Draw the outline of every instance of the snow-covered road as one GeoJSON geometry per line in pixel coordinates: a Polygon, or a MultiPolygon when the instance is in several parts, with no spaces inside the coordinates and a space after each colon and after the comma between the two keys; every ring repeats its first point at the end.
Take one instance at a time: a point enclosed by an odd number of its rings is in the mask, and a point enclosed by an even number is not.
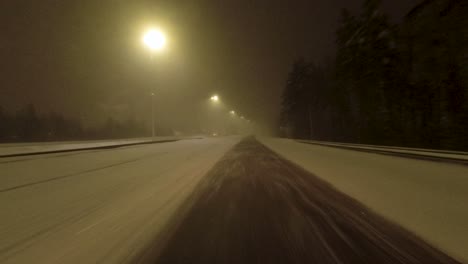
{"type": "Polygon", "coordinates": [[[468,261],[468,166],[375,154],[301,143],[294,140],[273,138],[260,138],[261,142],[280,155],[330,183],[341,191],[355,198],[376,212],[385,217],[400,224],[451,255],[463,260],[468,261]]]}
{"type": "MultiPolygon", "coordinates": [[[[240,141],[242,137],[223,137],[187,140],[156,144],[130,146],[112,149],[100,149],[72,152],[5,158],[0,158],[0,263],[116,263],[129,262],[164,231],[165,227],[200,181],[220,159],[240,141]]],[[[259,138],[260,142],[281,156],[304,168],[370,208],[379,214],[399,224],[458,259],[468,260],[468,166],[403,158],[306,144],[291,140],[272,138],[259,138]]],[[[234,150],[222,175],[227,181],[233,173],[244,172],[249,180],[249,170],[256,173],[256,182],[269,175],[268,170],[279,171],[259,157],[255,161],[256,153],[245,154],[241,163],[236,161],[237,154],[234,150]]],[[[211,207],[206,212],[216,212],[222,208],[211,207]]],[[[244,193],[249,197],[257,197],[255,193],[244,193]]],[[[294,186],[294,181],[287,180],[288,184],[294,186]]],[[[225,204],[229,204],[230,198],[226,197],[225,204]]],[[[236,197],[243,197],[238,192],[236,197]]]]}
{"type": "Polygon", "coordinates": [[[197,139],[158,144],[127,147],[115,149],[79,152],[5,159],[0,160],[0,263],[116,263],[129,259],[154,237],[183,200],[191,192],[195,185],[226,151],[240,139],[232,137],[220,139],[197,139]]]}

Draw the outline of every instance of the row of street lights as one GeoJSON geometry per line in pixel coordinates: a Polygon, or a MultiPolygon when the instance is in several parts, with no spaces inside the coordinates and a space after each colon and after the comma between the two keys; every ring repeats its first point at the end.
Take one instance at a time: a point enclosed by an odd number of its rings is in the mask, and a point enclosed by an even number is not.
{"type": "MultiPolygon", "coordinates": [[[[242,115],[241,115],[234,110],[229,110],[231,111],[226,112],[230,117],[226,126],[226,132],[230,131],[236,133],[233,131],[241,131],[248,132],[252,127],[251,121],[247,119],[242,115]]],[[[210,97],[210,101],[215,105],[217,105],[224,106],[219,109],[223,112],[226,111],[226,105],[224,104],[219,96],[215,94],[210,97]]],[[[218,133],[214,133],[215,136],[218,133]]]]}
{"type": "MultiPolygon", "coordinates": [[[[161,52],[166,46],[167,41],[165,34],[161,30],[157,29],[149,29],[143,36],[143,42],[146,47],[150,50],[151,54],[151,61],[154,67],[154,57],[157,52],[161,52]]],[[[155,135],[155,107],[154,102],[155,104],[155,98],[154,100],[155,95],[154,86],[152,86],[151,96],[152,100],[151,120],[152,122],[152,137],[156,136],[155,135]]],[[[219,102],[220,99],[218,95],[214,95],[210,97],[210,100],[216,103],[219,102]]],[[[229,113],[233,116],[236,116],[236,112],[232,109],[229,113]]],[[[250,122],[250,120],[246,120],[243,116],[240,116],[241,119],[250,122]]]]}
{"type": "MultiPolygon", "coordinates": [[[[210,97],[210,100],[215,103],[219,102],[220,100],[219,96],[218,95],[214,95],[210,97]]],[[[231,110],[230,112],[229,110],[229,114],[233,115],[231,116],[236,116],[236,112],[235,110],[231,110]]],[[[244,116],[240,116],[240,118],[247,121],[248,122],[250,122],[250,120],[245,119],[244,116]]]]}

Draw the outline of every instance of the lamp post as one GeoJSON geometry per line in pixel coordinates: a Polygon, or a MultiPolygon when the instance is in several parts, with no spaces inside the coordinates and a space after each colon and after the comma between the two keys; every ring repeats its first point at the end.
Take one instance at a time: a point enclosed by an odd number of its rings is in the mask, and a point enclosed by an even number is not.
{"type": "MultiPolygon", "coordinates": [[[[151,54],[151,61],[154,66],[154,54],[159,51],[163,50],[166,44],[166,38],[164,34],[159,30],[155,29],[150,29],[144,34],[143,38],[143,42],[148,49],[150,50],[151,54]]],[[[154,97],[155,95],[154,86],[152,86],[151,93],[152,102],[150,103],[152,104],[151,111],[152,137],[156,136],[155,135],[155,114],[154,97]]]]}
{"type": "Polygon", "coordinates": [[[219,100],[219,96],[217,95],[212,95],[214,96],[210,97],[210,100],[214,102],[218,102],[219,100]]]}

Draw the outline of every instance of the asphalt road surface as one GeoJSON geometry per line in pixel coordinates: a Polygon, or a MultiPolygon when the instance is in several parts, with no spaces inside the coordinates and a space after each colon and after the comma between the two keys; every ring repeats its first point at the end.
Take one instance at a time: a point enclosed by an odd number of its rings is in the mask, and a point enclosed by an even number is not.
{"type": "Polygon", "coordinates": [[[236,145],[241,139],[237,137],[190,140],[109,150],[100,150],[4,159],[0,159],[0,263],[274,263],[459,263],[402,228],[386,220],[306,171],[281,158],[252,138],[247,139],[236,145]]]}
{"type": "Polygon", "coordinates": [[[183,215],[176,215],[172,225],[167,226],[166,232],[168,240],[163,246],[160,239],[156,241],[151,254],[151,248],[137,260],[150,263],[320,263],[459,263],[412,234],[377,215],[353,199],[337,191],[333,187],[306,171],[281,158],[251,137],[243,141],[228,153],[210,172],[190,199],[183,215]]]}

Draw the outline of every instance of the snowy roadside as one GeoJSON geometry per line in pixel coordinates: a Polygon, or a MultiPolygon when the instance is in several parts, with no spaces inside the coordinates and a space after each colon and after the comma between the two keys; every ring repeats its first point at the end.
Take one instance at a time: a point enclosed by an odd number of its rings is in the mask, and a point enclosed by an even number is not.
{"type": "Polygon", "coordinates": [[[313,144],[327,146],[342,148],[354,149],[355,150],[384,152],[390,154],[407,154],[417,156],[426,157],[430,157],[446,159],[455,159],[468,162],[468,153],[466,152],[455,151],[441,150],[423,149],[415,148],[407,148],[387,146],[364,145],[360,144],[352,144],[344,143],[328,142],[308,140],[298,140],[298,142],[309,144],[313,144]]]}
{"type": "Polygon", "coordinates": [[[464,261],[468,260],[468,194],[468,167],[454,164],[404,158],[395,156],[383,155],[317,145],[300,143],[294,140],[273,138],[258,138],[262,143],[283,157],[293,162],[328,182],[343,192],[356,199],[384,217],[403,226],[454,257],[464,261]]]}
{"type": "Polygon", "coordinates": [[[49,153],[71,151],[85,150],[97,148],[107,148],[130,145],[164,142],[185,139],[184,137],[157,137],[153,138],[144,138],[112,140],[90,141],[57,142],[37,143],[0,144],[0,157],[9,157],[17,155],[32,155],[49,153]]]}

